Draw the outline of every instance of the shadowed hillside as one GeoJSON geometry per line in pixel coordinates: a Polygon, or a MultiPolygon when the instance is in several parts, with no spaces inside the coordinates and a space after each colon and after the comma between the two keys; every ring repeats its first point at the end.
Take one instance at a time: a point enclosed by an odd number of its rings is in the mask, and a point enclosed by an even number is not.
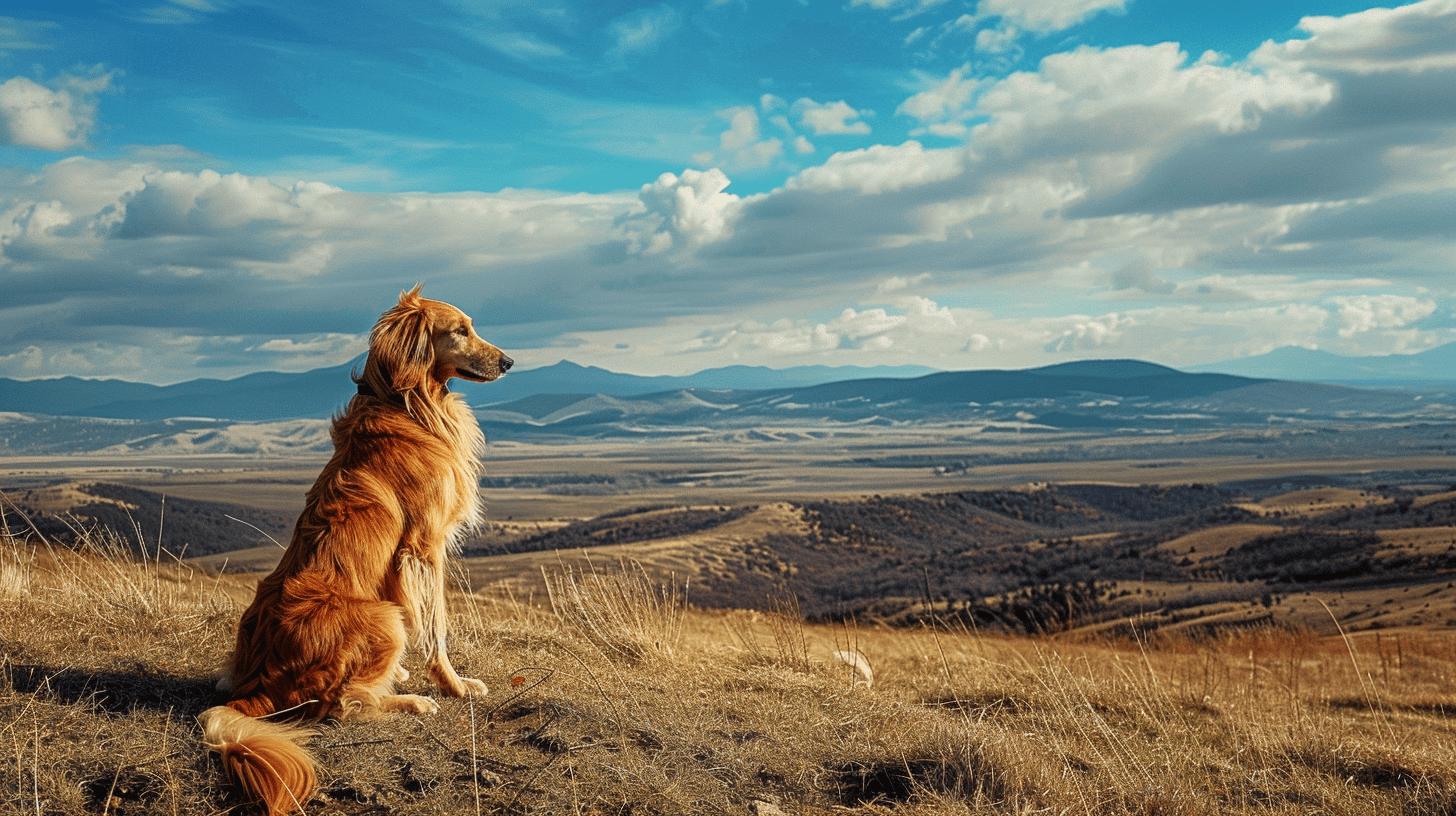
{"type": "Polygon", "coordinates": [[[1347,628],[1363,629],[1410,625],[1456,627],[1456,497],[1441,490],[1420,494],[1398,487],[1326,488],[1260,494],[1230,487],[1057,484],[1014,489],[782,503],[748,508],[665,508],[612,514],[513,539],[499,537],[468,549],[469,554],[512,553],[471,560],[475,578],[530,590],[542,565],[635,559],[663,574],[688,578],[693,602],[707,606],[772,608],[775,598],[792,593],[804,615],[815,620],[859,619],[902,625],[959,625],[1031,633],[1098,629],[1136,618],[1144,628],[1228,628],[1271,622],[1329,628],[1326,602],[1347,628]]]}
{"type": "MultiPolygon", "coordinates": [[[[548,571],[550,594],[533,605],[486,593],[453,595],[453,653],[460,670],[487,680],[492,694],[481,701],[443,700],[438,715],[325,724],[311,744],[321,767],[321,787],[305,812],[341,814],[585,813],[602,814],[946,814],[1098,813],[1113,816],[1249,814],[1449,814],[1456,803],[1456,754],[1450,739],[1452,635],[1412,631],[1347,639],[1264,629],[1199,640],[1170,635],[1132,641],[1026,639],[959,631],[812,625],[771,613],[696,610],[683,605],[681,589],[655,583],[629,566],[625,572],[548,571]],[[848,649],[860,671],[831,655],[848,649]]],[[[129,546],[105,530],[89,535],[73,553],[24,536],[0,541],[0,813],[248,814],[224,787],[216,760],[202,748],[194,715],[217,700],[211,686],[252,580],[126,558],[129,546]]],[[[407,689],[432,693],[416,678],[407,689]]]]}

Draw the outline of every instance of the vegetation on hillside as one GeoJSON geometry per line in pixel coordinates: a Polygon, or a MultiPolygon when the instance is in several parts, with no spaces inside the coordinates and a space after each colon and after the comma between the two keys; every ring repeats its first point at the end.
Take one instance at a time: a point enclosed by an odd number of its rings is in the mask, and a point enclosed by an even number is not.
{"type": "MultiPolygon", "coordinates": [[[[806,624],[777,614],[689,609],[678,591],[630,568],[625,572],[554,572],[549,606],[532,606],[488,595],[456,593],[452,652],[462,670],[486,679],[493,691],[483,702],[445,701],[439,715],[325,724],[313,744],[322,768],[321,793],[305,805],[308,813],[812,814],[1296,814],[1449,814],[1456,805],[1456,743],[1449,739],[1456,638],[1439,632],[1327,639],[1273,628],[1196,640],[1166,637],[1106,641],[1031,639],[928,628],[889,629],[806,624]],[[834,650],[861,652],[874,667],[874,685],[829,655],[834,650]]],[[[245,814],[222,786],[215,760],[201,747],[194,715],[215,700],[212,684],[251,580],[197,572],[167,559],[135,560],[133,543],[100,529],[65,550],[30,535],[8,535],[0,548],[0,813],[245,814]]]]}

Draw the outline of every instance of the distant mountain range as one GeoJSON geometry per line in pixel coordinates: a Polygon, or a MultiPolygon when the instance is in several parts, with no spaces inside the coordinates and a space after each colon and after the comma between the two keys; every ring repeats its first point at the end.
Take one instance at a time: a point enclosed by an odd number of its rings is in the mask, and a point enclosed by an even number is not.
{"type": "MultiPolygon", "coordinates": [[[[297,373],[261,372],[227,380],[200,379],[164,386],[108,379],[61,378],[30,380],[0,379],[0,411],[61,415],[150,420],[179,417],[207,417],[240,420],[269,420],[328,416],[355,395],[349,372],[363,363],[357,359],[346,364],[297,373]]],[[[550,366],[513,372],[497,382],[480,384],[456,380],[453,386],[475,406],[506,402],[543,394],[600,394],[619,397],[682,389],[724,389],[747,390],[805,386],[866,377],[916,377],[936,371],[924,366],[800,366],[781,369],[743,365],[709,369],[685,376],[641,376],[563,361],[550,366]]]]}
{"type": "Polygon", "coordinates": [[[1189,373],[1137,360],[1093,360],[1032,369],[943,372],[908,379],[868,378],[797,387],[755,390],[684,389],[621,397],[598,394],[543,394],[477,409],[482,422],[497,438],[535,435],[596,436],[722,432],[734,429],[754,433],[774,429],[813,433],[832,427],[921,423],[952,423],[991,431],[1017,428],[1184,431],[1241,426],[1262,426],[1276,419],[1302,422],[1449,415],[1454,412],[1440,401],[1409,393],[1252,378],[1216,373],[1189,373]]]}
{"type": "MultiPolygon", "coordinates": [[[[900,426],[938,425],[965,433],[1084,431],[1140,434],[1269,427],[1273,423],[1306,427],[1335,423],[1456,420],[1456,400],[1448,394],[1382,390],[1211,373],[1191,373],[1137,360],[1089,360],[1030,369],[922,373],[918,370],[812,367],[778,370],[743,367],[711,370],[684,377],[643,377],[565,363],[511,374],[495,383],[464,387],[491,439],[675,436],[777,440],[900,426]]],[[[296,374],[262,373],[231,380],[197,380],[164,387],[114,381],[76,380],[0,381],[0,451],[41,453],[107,450],[273,454],[328,451],[326,417],[353,394],[348,365],[296,374]]]]}
{"type": "Polygon", "coordinates": [[[1283,347],[1261,355],[1192,367],[1190,371],[1227,373],[1252,377],[1325,382],[1387,384],[1456,383],[1456,343],[1450,343],[1419,353],[1355,357],[1296,347],[1283,347]]]}

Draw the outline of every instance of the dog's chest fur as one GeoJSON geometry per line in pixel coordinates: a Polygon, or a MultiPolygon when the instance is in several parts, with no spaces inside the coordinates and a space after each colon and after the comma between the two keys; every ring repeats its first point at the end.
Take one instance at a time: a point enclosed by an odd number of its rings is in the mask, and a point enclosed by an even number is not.
{"type": "Polygon", "coordinates": [[[447,463],[447,470],[440,484],[440,506],[445,512],[444,529],[447,548],[453,550],[457,549],[463,535],[483,521],[479,487],[479,480],[483,470],[484,436],[474,415],[461,397],[453,394],[447,398],[444,408],[445,425],[453,455],[447,463]]]}

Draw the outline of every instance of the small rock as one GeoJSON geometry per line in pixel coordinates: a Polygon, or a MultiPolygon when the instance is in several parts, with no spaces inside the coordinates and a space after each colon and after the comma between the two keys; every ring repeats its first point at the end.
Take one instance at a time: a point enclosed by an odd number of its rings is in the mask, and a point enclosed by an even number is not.
{"type": "Polygon", "coordinates": [[[778,805],[769,801],[759,800],[753,800],[750,805],[750,811],[753,816],[787,816],[784,810],[778,805]]]}

